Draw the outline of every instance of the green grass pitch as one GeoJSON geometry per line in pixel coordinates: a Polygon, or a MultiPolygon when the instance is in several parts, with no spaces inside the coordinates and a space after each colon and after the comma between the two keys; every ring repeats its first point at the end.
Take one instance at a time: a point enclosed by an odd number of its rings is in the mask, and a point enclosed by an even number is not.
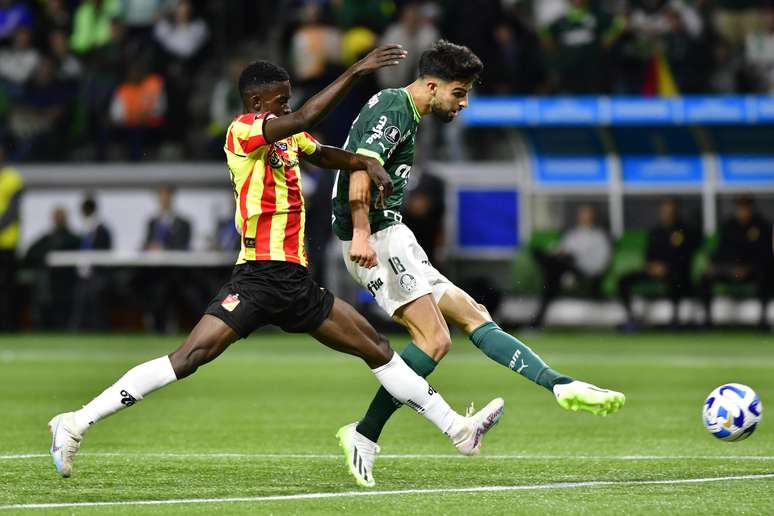
{"type": "MultiPolygon", "coordinates": [[[[325,349],[308,337],[265,333],[240,342],[194,376],[151,395],[137,405],[99,423],[86,435],[71,479],[58,478],[48,456],[49,439],[46,424],[51,415],[81,406],[136,363],[164,354],[178,345],[179,338],[128,336],[0,336],[0,514],[286,514],[291,513],[418,514],[774,514],[774,419],[765,410],[774,406],[774,337],[738,333],[687,335],[653,333],[637,335],[549,333],[525,338],[553,367],[581,379],[626,392],[627,404],[620,413],[604,418],[561,410],[548,392],[485,358],[465,339],[456,337],[452,351],[430,381],[459,412],[472,400],[480,407],[495,395],[506,399],[504,420],[486,438],[481,457],[458,457],[450,443],[422,418],[403,408],[384,431],[375,472],[379,495],[356,487],[345,469],[334,435],[338,427],[360,417],[378,384],[362,362],[325,349]],[[747,441],[729,444],[716,440],[704,430],[699,419],[703,399],[716,385],[732,381],[750,384],[762,398],[765,416],[757,432],[747,441]],[[140,504],[136,502],[198,499],[198,503],[140,504]],[[57,508],[30,508],[30,504],[75,504],[57,508]],[[695,482],[690,479],[717,479],[723,476],[743,478],[695,482]],[[108,502],[114,505],[83,506],[83,502],[108,502]]],[[[392,343],[401,350],[406,336],[393,336],[392,343]]]]}

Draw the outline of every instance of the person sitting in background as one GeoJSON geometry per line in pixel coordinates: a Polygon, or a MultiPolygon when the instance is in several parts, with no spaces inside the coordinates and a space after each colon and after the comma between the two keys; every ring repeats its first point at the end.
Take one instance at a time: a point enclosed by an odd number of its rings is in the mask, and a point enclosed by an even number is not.
{"type": "MultiPolygon", "coordinates": [[[[108,282],[108,278],[104,271],[95,270],[91,267],[85,266],[78,269],[78,280],[73,302],[73,310],[70,325],[71,329],[81,330],[85,329],[104,330],[108,328],[105,306],[104,294],[108,282]]],[[[99,218],[96,200],[89,194],[81,204],[80,210],[83,221],[83,232],[80,237],[80,250],[84,251],[103,250],[110,250],[112,246],[111,232],[99,218]]]]}
{"type": "Polygon", "coordinates": [[[37,159],[54,159],[66,148],[67,129],[66,125],[68,121],[66,114],[72,99],[76,96],[72,84],[62,83],[56,79],[54,65],[49,57],[44,57],[39,61],[31,81],[25,87],[23,93],[11,109],[9,126],[16,143],[16,156],[22,159],[33,157],[37,159]],[[41,141],[52,142],[57,140],[58,145],[40,145],[41,141]]]}
{"type": "Polygon", "coordinates": [[[170,186],[161,186],[158,191],[159,213],[148,222],[144,250],[187,250],[190,244],[191,232],[191,226],[189,221],[175,213],[172,206],[174,191],[170,186]]]}
{"type": "Polygon", "coordinates": [[[52,228],[45,234],[33,243],[27,251],[25,261],[30,268],[35,270],[36,276],[31,298],[31,311],[33,326],[37,329],[64,329],[67,325],[73,300],[73,292],[75,284],[75,270],[71,267],[49,267],[47,263],[47,255],[53,251],[73,251],[79,248],[80,240],[69,227],[65,209],[61,207],[55,207],[51,214],[52,222],[52,228]]]}
{"type": "Polygon", "coordinates": [[[209,35],[208,26],[202,18],[192,18],[192,4],[187,0],[178,0],[174,8],[168,16],[160,18],[156,23],[153,31],[154,37],[164,51],[174,59],[187,60],[195,56],[203,47],[209,35]]]}
{"type": "Polygon", "coordinates": [[[12,45],[9,49],[0,51],[0,81],[5,81],[14,86],[16,90],[21,90],[23,86],[32,76],[37,66],[40,59],[40,54],[32,45],[32,33],[30,29],[25,26],[16,30],[13,36],[12,45]]]}
{"type": "Polygon", "coordinates": [[[590,282],[592,294],[598,295],[602,277],[608,266],[611,255],[611,246],[607,234],[596,225],[596,211],[592,205],[581,205],[577,213],[577,226],[564,234],[557,247],[549,252],[534,249],[533,253],[543,273],[544,285],[539,307],[532,323],[532,327],[541,327],[549,304],[559,293],[565,278],[572,280],[582,280],[590,282]]]}
{"type": "Polygon", "coordinates": [[[55,67],[56,71],[55,75],[58,80],[66,82],[75,82],[81,77],[82,67],[78,59],[70,52],[67,33],[62,29],[55,29],[50,32],[48,42],[51,55],[55,63],[55,67]]]}
{"type": "MultiPolygon", "coordinates": [[[[148,295],[147,311],[144,316],[145,327],[158,333],[171,333],[177,331],[177,316],[181,302],[184,301],[195,310],[205,303],[197,292],[198,284],[194,285],[193,279],[183,270],[172,268],[150,268],[142,274],[140,279],[148,295]]],[[[189,250],[191,234],[191,225],[189,221],[175,213],[173,209],[173,190],[168,186],[163,186],[158,189],[159,213],[148,222],[144,246],[144,250],[189,250]]]]}
{"type": "Polygon", "coordinates": [[[237,85],[239,76],[246,63],[243,58],[235,57],[228,61],[225,72],[216,82],[211,95],[209,107],[209,124],[207,130],[210,140],[208,147],[212,147],[213,155],[220,157],[223,151],[223,144],[228,126],[237,115],[241,113],[242,105],[237,85]]]}
{"type": "Polygon", "coordinates": [[[129,63],[125,81],[118,86],[113,95],[110,108],[110,119],[121,135],[128,141],[130,148],[130,159],[136,161],[140,159],[147,145],[157,143],[161,128],[164,124],[167,104],[163,80],[160,75],[153,73],[148,73],[145,64],[141,61],[133,61],[129,63]]]}
{"type": "Polygon", "coordinates": [[[758,213],[753,199],[748,196],[742,196],[736,200],[734,216],[723,224],[720,230],[718,246],[712,256],[710,263],[701,280],[701,290],[705,311],[705,324],[710,328],[713,324],[712,312],[711,308],[715,285],[719,283],[731,284],[748,283],[753,284],[761,306],[760,329],[768,328],[766,313],[774,281],[774,263],[770,246],[772,241],[771,224],[758,213]]]}
{"type": "Polygon", "coordinates": [[[700,241],[700,235],[695,229],[687,225],[680,219],[678,202],[674,199],[665,199],[659,206],[659,225],[649,231],[645,267],[641,270],[625,274],[619,279],[618,292],[621,301],[626,311],[627,321],[623,328],[633,331],[637,327],[632,309],[631,289],[636,285],[654,283],[664,286],[673,305],[672,325],[677,326],[679,322],[679,301],[691,292],[691,269],[692,259],[700,241]]]}

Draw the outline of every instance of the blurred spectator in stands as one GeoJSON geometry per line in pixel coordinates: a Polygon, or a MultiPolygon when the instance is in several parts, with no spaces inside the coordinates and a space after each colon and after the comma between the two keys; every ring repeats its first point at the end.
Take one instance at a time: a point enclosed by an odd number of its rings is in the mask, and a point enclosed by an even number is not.
{"type": "Polygon", "coordinates": [[[70,41],[71,48],[78,54],[86,54],[109,43],[112,37],[111,20],[119,14],[120,10],[119,0],[82,0],[74,15],[73,30],[70,41]]]}
{"type": "Polygon", "coordinates": [[[659,225],[649,231],[645,267],[641,270],[623,275],[619,280],[618,293],[627,315],[627,321],[623,329],[633,331],[638,327],[631,306],[631,292],[633,287],[644,284],[657,284],[664,287],[673,306],[672,325],[676,328],[679,324],[679,301],[691,293],[691,270],[692,260],[700,241],[700,233],[680,219],[678,202],[674,199],[666,199],[659,204],[659,225]]]}
{"type": "MultiPolygon", "coordinates": [[[[104,330],[108,328],[107,322],[105,293],[109,280],[108,276],[104,271],[88,266],[78,267],[78,278],[74,294],[72,314],[70,321],[70,329],[81,330],[85,329],[104,330]]],[[[104,223],[100,220],[96,200],[90,194],[82,201],[80,210],[83,221],[83,232],[80,236],[80,251],[97,251],[110,250],[112,246],[112,239],[110,231],[104,223]]]]}
{"type": "Polygon", "coordinates": [[[716,284],[736,284],[743,283],[752,284],[761,304],[761,314],[759,325],[762,329],[767,329],[766,313],[770,297],[774,288],[774,260],[771,253],[772,231],[771,223],[765,220],[758,212],[752,197],[742,196],[736,202],[734,215],[721,226],[718,245],[711,258],[710,263],[701,280],[701,290],[705,311],[705,323],[708,327],[713,325],[711,306],[716,284]]]}
{"type": "Polygon", "coordinates": [[[30,9],[25,2],[10,0],[0,0],[0,45],[9,39],[21,28],[31,28],[33,24],[33,17],[30,9]]]}
{"type": "Polygon", "coordinates": [[[380,44],[400,43],[408,53],[407,58],[397,66],[377,70],[377,77],[380,88],[401,88],[415,80],[419,61],[422,52],[430,47],[439,37],[439,33],[433,23],[433,11],[438,8],[431,3],[416,1],[409,1],[403,4],[398,21],[390,25],[381,37],[380,44]]]}
{"type": "MultiPolygon", "coordinates": [[[[160,333],[164,333],[176,331],[177,323],[176,315],[181,302],[185,301],[195,310],[199,308],[200,300],[191,301],[196,294],[190,294],[192,285],[190,278],[186,277],[185,271],[173,269],[148,269],[142,277],[142,284],[147,286],[148,302],[146,306],[145,323],[148,328],[160,333]]],[[[173,198],[174,192],[170,186],[163,186],[158,189],[159,213],[148,222],[144,246],[144,250],[173,250],[180,251],[190,249],[191,225],[189,221],[176,213],[173,207],[173,198]]]]}
{"type": "Polygon", "coordinates": [[[341,33],[339,29],[321,22],[321,4],[314,2],[307,2],[301,10],[301,24],[290,40],[290,50],[291,72],[295,82],[302,90],[301,97],[307,97],[316,92],[327,80],[326,76],[329,64],[338,64],[341,54],[341,33]]]}
{"type": "Polygon", "coordinates": [[[70,52],[67,34],[64,30],[58,29],[54,29],[49,32],[49,42],[48,40],[50,54],[54,61],[56,71],[55,76],[57,80],[65,82],[75,81],[79,79],[82,71],[82,67],[78,59],[70,52]]]}
{"type": "Polygon", "coordinates": [[[21,96],[11,109],[9,125],[16,144],[16,155],[23,159],[29,158],[39,160],[54,159],[60,156],[66,145],[67,132],[66,134],[67,113],[75,94],[72,85],[58,81],[55,76],[54,64],[49,57],[43,57],[37,64],[32,80],[26,85],[21,96]]]}
{"type": "Polygon", "coordinates": [[[761,29],[746,34],[745,45],[745,61],[750,68],[756,81],[757,90],[765,93],[774,94],[774,6],[769,6],[763,10],[761,17],[761,29]]]}
{"type": "Polygon", "coordinates": [[[550,302],[558,295],[562,287],[580,282],[588,283],[592,296],[598,296],[602,277],[606,271],[611,257],[611,245],[607,235],[596,223],[596,211],[592,205],[581,205],[577,213],[577,226],[564,233],[557,247],[548,252],[536,249],[533,253],[543,273],[544,285],[539,307],[532,323],[533,327],[541,327],[550,302]]]}
{"type": "Polygon", "coordinates": [[[243,106],[238,87],[239,76],[247,64],[244,59],[238,57],[229,59],[226,67],[225,74],[218,79],[213,89],[209,105],[209,125],[207,131],[211,139],[209,145],[213,150],[213,155],[219,158],[223,157],[224,140],[227,128],[235,117],[242,113],[243,106]]]}
{"type": "Polygon", "coordinates": [[[741,47],[745,42],[746,36],[759,30],[761,23],[760,9],[764,3],[759,0],[715,0],[715,25],[719,33],[735,48],[741,47]]]}
{"type": "Polygon", "coordinates": [[[120,15],[128,31],[128,38],[132,40],[147,40],[151,35],[155,24],[165,9],[169,8],[174,4],[174,0],[122,0],[120,15]]]}
{"type": "MultiPolygon", "coordinates": [[[[391,1],[334,0],[330,2],[334,10],[337,26],[345,30],[357,27],[364,27],[377,32],[383,31],[390,21],[395,12],[395,2],[391,1]]],[[[306,3],[316,3],[314,1],[306,3]]]]}
{"type": "Polygon", "coordinates": [[[64,0],[47,0],[44,4],[41,11],[41,16],[37,23],[37,31],[41,46],[50,44],[50,33],[57,31],[62,31],[66,38],[66,46],[69,46],[69,33],[71,29],[72,16],[64,0]]]}
{"type": "Polygon", "coordinates": [[[0,332],[16,330],[18,323],[17,279],[18,261],[16,253],[20,234],[21,204],[21,197],[23,193],[23,180],[20,174],[13,168],[7,165],[5,161],[5,143],[0,140],[0,286],[0,332]]]}
{"type": "Polygon", "coordinates": [[[174,190],[168,186],[163,186],[158,189],[159,213],[148,222],[144,246],[144,250],[187,250],[190,244],[191,234],[191,225],[189,221],[175,212],[173,208],[173,202],[174,190]]]}
{"type": "Polygon", "coordinates": [[[35,282],[31,298],[32,321],[35,328],[40,329],[66,329],[69,320],[76,277],[74,269],[70,267],[49,267],[46,260],[49,253],[53,251],[73,251],[79,248],[80,240],[68,226],[66,211],[61,207],[56,207],[52,212],[52,228],[29,247],[25,260],[27,265],[35,271],[35,282]]]}
{"type": "Polygon", "coordinates": [[[670,7],[665,14],[670,28],[663,38],[664,55],[669,65],[678,90],[682,94],[694,94],[706,92],[713,58],[711,52],[707,52],[708,41],[690,31],[686,25],[685,18],[676,8],[670,7]]]}
{"type": "Polygon", "coordinates": [[[11,48],[0,50],[0,81],[8,81],[13,87],[12,92],[18,93],[22,86],[31,78],[40,59],[40,53],[32,46],[32,30],[26,27],[21,27],[14,32],[11,48]]]}
{"type": "Polygon", "coordinates": [[[149,147],[154,147],[159,143],[161,130],[165,120],[167,101],[162,77],[157,74],[148,72],[145,64],[140,60],[129,62],[125,81],[118,85],[113,95],[110,108],[110,120],[118,130],[118,135],[129,144],[130,149],[129,154],[131,160],[139,160],[149,147]]]}
{"type": "Polygon", "coordinates": [[[190,0],[178,0],[167,16],[161,17],[154,27],[154,36],[162,50],[168,103],[168,113],[166,131],[168,139],[184,142],[190,123],[188,104],[191,85],[191,77],[195,75],[197,58],[201,53],[209,34],[207,25],[203,19],[194,17],[190,0]]]}
{"type": "Polygon", "coordinates": [[[588,0],[572,0],[569,11],[545,29],[542,34],[543,44],[549,58],[549,69],[555,71],[556,75],[553,80],[556,89],[561,93],[586,94],[605,92],[608,88],[609,78],[607,74],[607,52],[622,35],[625,24],[622,19],[612,17],[607,13],[590,5],[588,0]],[[589,73],[589,63],[594,63],[593,73],[589,73]]]}
{"type": "Polygon", "coordinates": [[[488,88],[491,93],[500,95],[519,94],[533,94],[538,92],[542,89],[547,77],[542,49],[537,35],[530,25],[523,10],[523,3],[515,3],[493,30],[497,44],[492,50],[488,60],[487,66],[493,69],[492,79],[494,83],[488,88]]]}
{"type": "Polygon", "coordinates": [[[192,6],[189,0],[178,0],[167,16],[161,17],[156,23],[153,34],[162,49],[171,59],[186,61],[193,58],[203,47],[209,35],[208,27],[203,19],[193,17],[192,6]]]}

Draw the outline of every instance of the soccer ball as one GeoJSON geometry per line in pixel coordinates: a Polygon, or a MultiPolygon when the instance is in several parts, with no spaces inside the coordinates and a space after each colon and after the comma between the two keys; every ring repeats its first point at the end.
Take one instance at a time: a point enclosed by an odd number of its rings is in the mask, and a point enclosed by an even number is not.
{"type": "Polygon", "coordinates": [[[705,401],[703,409],[703,422],[706,429],[717,438],[730,442],[744,440],[754,432],[761,418],[762,408],[758,395],[748,386],[736,383],[729,383],[720,386],[711,392],[705,401]]]}

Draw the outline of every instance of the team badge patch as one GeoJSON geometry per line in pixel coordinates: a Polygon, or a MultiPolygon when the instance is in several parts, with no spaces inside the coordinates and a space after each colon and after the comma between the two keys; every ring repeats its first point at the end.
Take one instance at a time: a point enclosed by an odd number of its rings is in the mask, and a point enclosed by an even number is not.
{"type": "Polygon", "coordinates": [[[401,137],[401,133],[399,129],[395,126],[390,126],[385,129],[384,134],[385,137],[390,143],[395,144],[399,141],[401,137]]]}
{"type": "Polygon", "coordinates": [[[240,303],[239,294],[230,294],[222,301],[221,305],[226,311],[232,312],[240,303]]]}
{"type": "Polygon", "coordinates": [[[402,289],[408,293],[411,293],[415,289],[417,284],[416,280],[413,275],[407,273],[403,273],[399,278],[399,283],[402,289]]]}

